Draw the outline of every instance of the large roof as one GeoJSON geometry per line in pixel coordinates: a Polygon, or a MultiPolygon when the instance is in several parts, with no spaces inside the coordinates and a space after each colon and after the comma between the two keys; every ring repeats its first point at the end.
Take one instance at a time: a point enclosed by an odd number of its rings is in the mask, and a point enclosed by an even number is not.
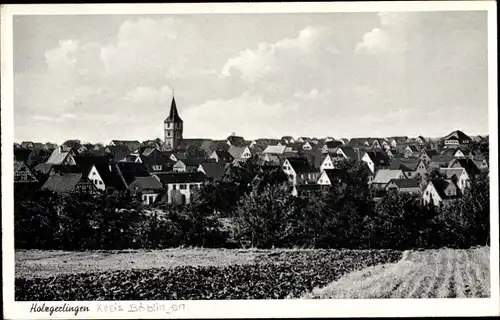
{"type": "Polygon", "coordinates": [[[214,179],[223,177],[225,173],[225,169],[226,167],[224,163],[204,163],[200,164],[203,169],[203,170],[208,178],[214,178],[214,179]]]}
{"type": "Polygon", "coordinates": [[[50,176],[42,187],[44,189],[56,192],[69,192],[73,190],[78,183],[82,178],[82,173],[68,173],[66,174],[58,175],[58,174],[50,176]]]}
{"type": "Polygon", "coordinates": [[[140,163],[126,162],[119,162],[115,164],[118,167],[119,171],[123,177],[127,185],[128,185],[134,181],[137,177],[143,177],[150,176],[150,175],[146,168],[144,164],[140,163]]]}
{"type": "Polygon", "coordinates": [[[393,179],[398,179],[403,175],[403,171],[401,170],[380,169],[377,173],[373,181],[373,183],[379,183],[384,184],[388,183],[393,179]]]}
{"type": "Polygon", "coordinates": [[[159,179],[161,183],[165,185],[175,183],[202,183],[205,179],[205,174],[202,172],[171,172],[167,173],[154,173],[159,179]]]}
{"type": "Polygon", "coordinates": [[[470,142],[471,140],[472,139],[463,132],[459,130],[456,130],[452,132],[444,138],[446,140],[451,139],[455,139],[461,141],[467,140],[470,142]]]}
{"type": "Polygon", "coordinates": [[[289,158],[286,158],[292,167],[293,169],[297,174],[304,173],[316,172],[317,170],[313,167],[311,165],[307,158],[287,157],[289,158]]]}
{"type": "Polygon", "coordinates": [[[395,184],[400,188],[416,188],[420,187],[420,181],[416,179],[393,179],[389,182],[395,184]]]}
{"type": "Polygon", "coordinates": [[[56,148],[52,153],[49,158],[46,162],[47,164],[51,164],[60,165],[66,158],[69,154],[70,153],[69,151],[63,152],[58,148],[56,148]]]}
{"type": "Polygon", "coordinates": [[[268,145],[264,151],[263,152],[263,153],[268,154],[283,154],[286,148],[286,146],[268,145]]]}
{"type": "Polygon", "coordinates": [[[415,171],[421,161],[420,159],[416,158],[393,158],[390,164],[389,169],[395,170],[399,169],[405,171],[415,171]]]}
{"type": "Polygon", "coordinates": [[[432,179],[431,182],[434,187],[441,198],[444,199],[454,198],[457,196],[450,196],[446,195],[445,191],[448,187],[452,186],[456,188],[456,186],[451,180],[443,179],[432,179]]]}
{"type": "Polygon", "coordinates": [[[450,179],[455,175],[457,178],[461,176],[465,169],[463,168],[440,168],[440,173],[442,173],[448,179],[450,179]]]}
{"type": "Polygon", "coordinates": [[[169,115],[165,120],[164,122],[183,122],[178,113],[177,106],[176,107],[175,97],[172,97],[172,100],[169,115]]]}

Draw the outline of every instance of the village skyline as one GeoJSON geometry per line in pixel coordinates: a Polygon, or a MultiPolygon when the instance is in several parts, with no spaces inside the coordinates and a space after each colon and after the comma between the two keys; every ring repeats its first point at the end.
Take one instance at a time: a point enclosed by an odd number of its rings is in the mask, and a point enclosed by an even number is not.
{"type": "Polygon", "coordinates": [[[14,17],[14,137],[16,141],[30,140],[60,142],[70,139],[104,143],[113,139],[146,140],[162,136],[162,122],[166,117],[174,89],[180,115],[185,120],[184,137],[222,139],[234,132],[248,139],[280,137],[284,135],[315,137],[385,137],[397,135],[439,137],[459,128],[470,135],[485,134],[488,130],[488,109],[486,12],[477,11],[444,12],[318,13],[310,14],[161,15],[18,16],[14,17]]]}

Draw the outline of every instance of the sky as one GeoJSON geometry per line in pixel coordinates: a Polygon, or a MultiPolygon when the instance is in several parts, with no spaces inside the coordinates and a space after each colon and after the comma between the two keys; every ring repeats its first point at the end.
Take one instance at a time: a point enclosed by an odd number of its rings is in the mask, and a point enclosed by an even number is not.
{"type": "Polygon", "coordinates": [[[145,140],[163,136],[163,120],[168,116],[173,90],[180,115],[184,122],[184,137],[222,139],[233,133],[248,138],[278,138],[284,135],[318,137],[373,137],[403,135],[432,137],[443,136],[457,128],[471,135],[488,133],[487,32],[487,11],[450,11],[442,12],[318,13],[242,14],[14,16],[14,128],[16,141],[28,140],[60,143],[69,139],[106,143],[114,139],[145,140]]]}

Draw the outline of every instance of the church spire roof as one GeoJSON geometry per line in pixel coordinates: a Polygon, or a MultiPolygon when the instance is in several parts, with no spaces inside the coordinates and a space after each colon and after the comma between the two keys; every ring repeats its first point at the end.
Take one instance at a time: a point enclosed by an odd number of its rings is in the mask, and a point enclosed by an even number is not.
{"type": "Polygon", "coordinates": [[[177,109],[175,99],[175,98],[173,95],[169,115],[165,121],[166,122],[182,122],[182,120],[179,115],[177,109]]]}

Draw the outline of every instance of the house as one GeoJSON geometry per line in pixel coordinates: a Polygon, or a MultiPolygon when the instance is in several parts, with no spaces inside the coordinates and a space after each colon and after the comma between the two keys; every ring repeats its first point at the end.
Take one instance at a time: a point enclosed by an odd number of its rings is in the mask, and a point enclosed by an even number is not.
{"type": "Polygon", "coordinates": [[[232,135],[226,138],[227,142],[230,147],[244,147],[248,146],[248,144],[246,140],[241,136],[232,135]]]}
{"type": "Polygon", "coordinates": [[[474,157],[473,160],[477,167],[482,171],[488,170],[489,167],[488,162],[484,156],[480,155],[474,157]]]}
{"type": "Polygon", "coordinates": [[[281,155],[285,152],[286,148],[286,146],[280,145],[268,145],[264,150],[262,153],[265,154],[272,154],[281,155]]]}
{"type": "Polygon", "coordinates": [[[415,156],[420,153],[420,148],[416,145],[407,145],[405,149],[404,150],[404,155],[407,159],[408,158],[415,156]]]}
{"type": "Polygon", "coordinates": [[[332,153],[336,152],[337,148],[341,146],[343,146],[343,144],[341,141],[333,140],[332,141],[328,141],[322,146],[321,151],[323,153],[332,153]]]}
{"type": "Polygon", "coordinates": [[[389,166],[390,162],[390,157],[383,151],[366,151],[361,159],[361,160],[367,164],[372,174],[375,174],[377,169],[382,168],[386,168],[389,166]]]}
{"type": "Polygon", "coordinates": [[[355,147],[363,147],[367,148],[370,147],[369,139],[367,138],[353,138],[349,140],[348,146],[355,147]]]}
{"type": "Polygon", "coordinates": [[[441,155],[445,155],[450,156],[456,158],[465,158],[467,152],[458,148],[450,148],[452,147],[444,149],[443,150],[441,153],[441,155]]]}
{"type": "Polygon", "coordinates": [[[150,175],[143,163],[123,162],[119,162],[115,164],[119,175],[123,183],[131,194],[135,196],[141,195],[141,198],[144,204],[152,204],[160,196],[163,187],[159,184],[154,182],[155,178],[150,175]]]}
{"type": "Polygon", "coordinates": [[[440,172],[446,179],[451,180],[456,184],[462,193],[466,190],[464,189],[470,188],[470,184],[471,184],[469,175],[468,175],[466,170],[463,168],[440,168],[440,172]]]}
{"type": "Polygon", "coordinates": [[[339,167],[339,163],[345,159],[340,155],[338,154],[326,154],[326,155],[321,163],[319,168],[321,172],[328,169],[334,169],[339,167]]]}
{"type": "Polygon", "coordinates": [[[471,138],[461,131],[459,130],[455,130],[445,137],[444,138],[444,147],[447,148],[456,148],[462,146],[468,147],[472,140],[471,138]]]}
{"type": "Polygon", "coordinates": [[[228,151],[234,159],[235,162],[243,162],[249,159],[252,155],[250,150],[249,147],[241,147],[231,146],[228,151]]]}
{"type": "Polygon", "coordinates": [[[198,167],[198,171],[204,173],[207,179],[220,179],[224,176],[226,167],[226,164],[219,162],[215,162],[213,163],[201,163],[198,167]]]}
{"type": "Polygon", "coordinates": [[[14,159],[18,161],[22,161],[25,164],[30,168],[32,168],[41,163],[43,163],[49,158],[50,154],[49,152],[44,150],[28,149],[15,149],[14,152],[14,159]]]}
{"type": "Polygon", "coordinates": [[[448,167],[449,163],[455,159],[454,157],[445,155],[436,155],[431,157],[431,160],[428,165],[429,171],[443,167],[448,167]]]}
{"type": "Polygon", "coordinates": [[[389,194],[401,193],[412,194],[420,194],[422,193],[421,186],[421,181],[417,179],[392,179],[387,185],[385,189],[388,195],[389,194]]]}
{"type": "Polygon", "coordinates": [[[424,204],[431,204],[437,207],[446,206],[452,201],[459,198],[459,190],[455,183],[451,180],[445,179],[432,179],[428,184],[422,195],[423,200],[424,204]]]}
{"type": "Polygon", "coordinates": [[[426,139],[422,136],[418,136],[415,140],[420,146],[422,146],[426,144],[427,143],[426,139]]]}
{"type": "Polygon", "coordinates": [[[296,142],[295,141],[295,139],[291,136],[283,136],[281,139],[282,142],[284,142],[284,144],[288,144],[296,142]]]}
{"type": "Polygon", "coordinates": [[[342,145],[347,146],[349,142],[349,139],[345,138],[341,138],[340,141],[344,144],[342,145]]]}
{"type": "Polygon", "coordinates": [[[302,143],[307,142],[311,140],[309,137],[300,137],[294,142],[298,143],[302,143]]]}
{"type": "Polygon", "coordinates": [[[122,147],[126,148],[130,152],[132,152],[140,148],[142,145],[139,141],[135,140],[112,140],[109,145],[111,146],[122,147]]]}
{"type": "Polygon", "coordinates": [[[302,145],[302,150],[312,150],[314,143],[311,141],[305,141],[302,145]]]}
{"type": "Polygon", "coordinates": [[[391,147],[394,148],[398,147],[399,144],[403,144],[407,142],[408,141],[408,137],[406,136],[394,136],[396,137],[391,137],[388,139],[391,147]]]}
{"type": "Polygon", "coordinates": [[[394,179],[405,179],[407,178],[404,174],[402,170],[381,169],[377,171],[377,172],[373,180],[371,181],[370,186],[375,197],[379,197],[385,195],[385,190],[390,181],[394,179]]]}
{"type": "Polygon", "coordinates": [[[29,149],[34,149],[34,147],[35,147],[33,142],[31,141],[22,141],[20,145],[22,147],[20,148],[29,149]]]}
{"type": "Polygon", "coordinates": [[[209,159],[213,159],[217,162],[224,163],[231,163],[234,161],[234,157],[227,151],[223,150],[217,150],[213,151],[209,158],[209,159]]]}
{"type": "Polygon", "coordinates": [[[428,164],[431,160],[433,156],[435,156],[439,155],[438,151],[433,149],[429,149],[429,150],[422,149],[420,152],[420,156],[419,158],[428,164]]]}
{"type": "Polygon", "coordinates": [[[37,183],[38,181],[34,174],[31,171],[27,165],[21,161],[14,160],[14,183],[37,183]]]}
{"type": "Polygon", "coordinates": [[[421,179],[427,175],[428,171],[425,164],[423,160],[416,158],[393,158],[390,164],[389,169],[394,170],[402,170],[405,175],[408,179],[421,179]]]}
{"type": "Polygon", "coordinates": [[[276,166],[280,166],[281,163],[280,156],[279,156],[275,154],[258,154],[257,163],[257,165],[264,166],[271,166],[275,167],[276,166]]]}
{"type": "Polygon", "coordinates": [[[68,150],[70,151],[61,151],[64,150],[64,146],[61,146],[61,147],[54,149],[50,156],[45,163],[53,165],[74,165],[76,164],[74,158],[77,154],[71,149],[68,150]]]}
{"type": "Polygon", "coordinates": [[[292,185],[296,185],[302,183],[312,181],[316,182],[319,175],[319,171],[312,166],[307,159],[303,158],[293,157],[289,157],[284,160],[282,167],[283,171],[288,177],[289,181],[292,185]]]}
{"type": "Polygon", "coordinates": [[[129,190],[133,190],[132,192],[136,195],[140,193],[141,199],[144,205],[150,205],[154,203],[160,196],[163,190],[163,185],[155,177],[151,176],[137,176],[129,185],[129,190]]]}
{"type": "Polygon", "coordinates": [[[81,173],[63,173],[51,175],[43,185],[41,189],[63,194],[82,193],[93,194],[97,194],[98,190],[90,180],[81,173]]]}
{"type": "Polygon", "coordinates": [[[204,173],[198,171],[196,172],[166,173],[160,173],[154,174],[164,187],[167,194],[167,203],[184,204],[189,204],[192,200],[193,194],[200,190],[202,185],[206,178],[204,173]]]}
{"type": "Polygon", "coordinates": [[[449,163],[448,167],[451,168],[464,168],[466,171],[468,175],[472,180],[478,175],[481,173],[481,170],[478,168],[473,160],[466,158],[455,158],[449,163]]]}
{"type": "Polygon", "coordinates": [[[215,162],[215,159],[195,158],[188,158],[186,159],[180,159],[173,165],[172,170],[174,172],[194,172],[198,171],[199,165],[203,163],[208,163],[215,162]]]}
{"type": "Polygon", "coordinates": [[[105,149],[105,153],[110,155],[111,159],[115,162],[122,162],[127,161],[127,157],[131,154],[132,151],[127,147],[122,145],[115,146],[113,145],[111,146],[107,146],[105,149]]]}
{"type": "Polygon", "coordinates": [[[373,149],[381,149],[382,147],[382,143],[383,139],[373,138],[368,138],[368,145],[373,149]]]}
{"type": "Polygon", "coordinates": [[[346,160],[359,160],[359,152],[355,151],[353,147],[345,146],[341,146],[336,149],[336,153],[339,155],[340,155],[346,160]]]}
{"type": "Polygon", "coordinates": [[[346,186],[345,182],[344,182],[347,176],[347,170],[343,169],[327,169],[322,171],[317,181],[317,184],[325,186],[331,186],[335,184],[339,183],[343,184],[344,188],[346,186]]]}
{"type": "Polygon", "coordinates": [[[39,187],[39,181],[25,163],[21,161],[14,161],[14,196],[21,199],[25,199],[29,198],[34,195],[36,191],[39,187]]]}

